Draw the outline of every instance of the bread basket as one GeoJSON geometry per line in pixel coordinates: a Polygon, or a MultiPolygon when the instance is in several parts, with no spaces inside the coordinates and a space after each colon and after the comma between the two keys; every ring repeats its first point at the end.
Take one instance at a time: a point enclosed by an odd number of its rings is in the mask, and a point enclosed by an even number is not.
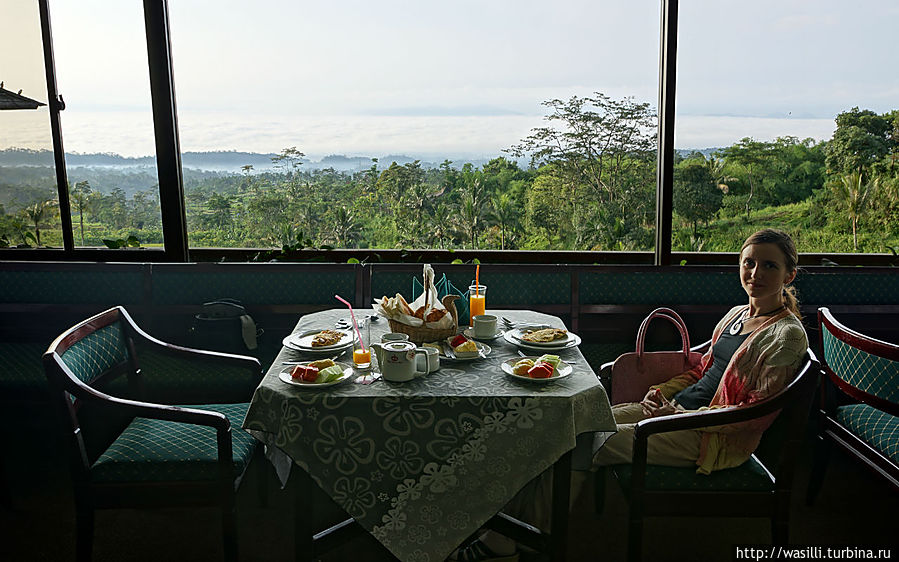
{"type": "Polygon", "coordinates": [[[453,326],[443,329],[439,329],[427,328],[423,326],[413,326],[405,324],[393,319],[388,319],[389,326],[392,332],[403,333],[409,335],[409,341],[419,345],[426,342],[434,342],[442,340],[455,335],[458,331],[458,313],[454,301],[460,297],[457,295],[446,295],[441,301],[444,307],[451,315],[453,322],[453,326]]]}

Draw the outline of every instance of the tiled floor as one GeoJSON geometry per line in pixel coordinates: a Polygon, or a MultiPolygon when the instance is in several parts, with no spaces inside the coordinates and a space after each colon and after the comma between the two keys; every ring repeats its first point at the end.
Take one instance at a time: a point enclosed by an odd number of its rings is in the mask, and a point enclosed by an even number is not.
{"type": "MultiPolygon", "coordinates": [[[[59,455],[53,452],[50,437],[37,444],[14,435],[5,440],[6,456],[28,456],[28,463],[6,461],[15,502],[13,509],[0,508],[0,561],[57,561],[74,559],[74,523],[65,467],[59,455]]],[[[793,503],[791,537],[792,543],[867,546],[895,543],[895,507],[898,494],[841,455],[835,453],[821,497],[813,508],[803,504],[810,447],[805,447],[802,466],[793,503]]],[[[182,560],[201,561],[221,559],[219,520],[215,510],[165,510],[147,511],[119,510],[99,512],[96,523],[94,561],[103,562],[182,560]]],[[[760,519],[652,519],[645,528],[644,559],[656,562],[690,560],[713,561],[734,559],[734,545],[766,544],[770,541],[768,521],[760,519]]],[[[293,490],[278,490],[274,478],[270,478],[268,507],[259,506],[254,479],[259,475],[251,473],[239,494],[239,524],[241,560],[257,562],[293,560],[293,490]]],[[[611,485],[602,515],[595,515],[589,488],[576,502],[569,538],[570,561],[617,561],[625,558],[627,504],[611,485]]],[[[379,544],[368,536],[362,536],[321,558],[326,562],[359,562],[393,560],[379,544]]]]}

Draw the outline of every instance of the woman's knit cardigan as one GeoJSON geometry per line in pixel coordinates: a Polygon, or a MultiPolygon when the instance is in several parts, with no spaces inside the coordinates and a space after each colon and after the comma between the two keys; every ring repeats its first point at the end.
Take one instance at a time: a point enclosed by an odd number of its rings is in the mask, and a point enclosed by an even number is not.
{"type": "MultiPolygon", "coordinates": [[[[807,336],[800,320],[787,309],[768,319],[751,333],[735,351],[722,376],[709,408],[717,408],[749,405],[764,399],[782,390],[796,375],[808,346],[807,336]]],[[[700,429],[703,434],[697,472],[707,474],[712,471],[738,466],[747,460],[758,445],[762,435],[776,417],[776,412],[754,420],[700,429]]],[[[699,380],[712,364],[713,358],[712,348],[724,330],[748,306],[743,305],[732,308],[719,322],[713,332],[712,344],[698,367],[679,375],[658,386],[667,398],[672,398],[676,393],[699,380]]]]}

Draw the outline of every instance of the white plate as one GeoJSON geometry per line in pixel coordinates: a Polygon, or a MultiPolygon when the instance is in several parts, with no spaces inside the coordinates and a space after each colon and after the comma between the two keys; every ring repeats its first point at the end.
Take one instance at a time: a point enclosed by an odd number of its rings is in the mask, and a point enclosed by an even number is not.
{"type": "Polygon", "coordinates": [[[483,341],[491,341],[499,337],[503,336],[505,332],[499,328],[492,336],[484,337],[475,336],[473,328],[468,328],[463,331],[463,333],[467,338],[472,339],[483,341]]]}
{"type": "Polygon", "coordinates": [[[558,367],[555,371],[553,376],[548,378],[532,378],[525,375],[516,375],[513,371],[514,364],[523,359],[530,359],[535,362],[539,356],[530,356],[526,357],[517,357],[504,361],[501,365],[503,372],[515,379],[535,383],[544,383],[553,382],[566,377],[570,376],[573,371],[572,366],[561,360],[558,367]]]}
{"type": "Polygon", "coordinates": [[[445,354],[447,350],[452,351],[452,349],[448,344],[444,344],[444,348],[440,355],[440,360],[459,361],[470,361],[485,358],[492,352],[492,348],[486,344],[476,341],[475,341],[478,351],[476,355],[465,356],[459,357],[460,356],[451,357],[445,354]]]}
{"type": "Polygon", "coordinates": [[[300,380],[296,380],[291,377],[291,373],[294,367],[293,365],[285,368],[279,374],[279,378],[285,383],[300,387],[312,389],[318,389],[325,388],[341,384],[354,376],[354,369],[351,367],[342,363],[334,363],[343,369],[343,375],[336,380],[326,383],[312,383],[300,380]]]}
{"type": "Polygon", "coordinates": [[[508,331],[503,336],[506,341],[521,348],[540,352],[559,351],[575,347],[581,344],[581,338],[577,335],[570,332],[571,340],[564,344],[560,345],[534,345],[529,342],[523,342],[512,337],[512,331],[508,331]]]}
{"type": "Polygon", "coordinates": [[[511,336],[520,343],[533,347],[537,347],[541,348],[546,347],[550,348],[557,347],[562,347],[569,344],[573,340],[575,335],[570,332],[566,332],[565,338],[561,338],[548,342],[533,342],[524,340],[523,337],[527,329],[519,328],[511,330],[511,336]]]}
{"type": "Polygon", "coordinates": [[[327,352],[344,349],[353,345],[353,337],[350,332],[343,330],[335,330],[344,334],[342,338],[335,344],[327,346],[319,346],[313,347],[311,343],[313,336],[321,332],[323,330],[310,330],[297,334],[292,334],[284,338],[282,344],[286,347],[296,350],[310,352],[327,352]]]}

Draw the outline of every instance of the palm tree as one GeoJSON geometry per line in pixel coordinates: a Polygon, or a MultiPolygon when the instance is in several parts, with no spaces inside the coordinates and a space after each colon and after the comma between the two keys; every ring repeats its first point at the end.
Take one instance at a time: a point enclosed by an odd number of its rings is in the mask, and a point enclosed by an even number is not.
{"type": "Polygon", "coordinates": [[[717,158],[714,156],[710,156],[707,161],[707,167],[715,185],[719,189],[725,194],[727,194],[729,190],[729,183],[737,180],[739,178],[727,175],[725,170],[726,160],[717,158]]]}
{"type": "Polygon", "coordinates": [[[81,246],[85,246],[84,231],[84,211],[89,207],[90,197],[93,192],[88,180],[76,182],[72,188],[70,193],[72,201],[79,213],[81,246]]]}
{"type": "Polygon", "coordinates": [[[40,228],[49,226],[45,221],[50,219],[54,213],[56,202],[53,200],[45,200],[33,204],[24,208],[23,211],[28,218],[30,222],[34,227],[37,247],[41,246],[40,228]]]}
{"type": "Polygon", "coordinates": [[[500,228],[501,236],[501,249],[505,251],[506,247],[507,231],[510,230],[517,216],[517,212],[514,201],[508,193],[500,193],[491,198],[492,214],[492,218],[500,228]]]}
{"type": "Polygon", "coordinates": [[[344,206],[334,208],[332,219],[333,223],[332,228],[336,245],[340,248],[349,248],[351,243],[353,242],[358,234],[358,225],[355,220],[355,214],[344,206]]]}
{"type": "Polygon", "coordinates": [[[484,212],[480,201],[476,198],[474,193],[465,193],[460,206],[459,218],[460,224],[471,244],[472,249],[477,248],[477,235],[481,228],[484,216],[484,212]]]}
{"type": "Polygon", "coordinates": [[[858,250],[857,235],[857,223],[868,202],[879,187],[879,177],[867,183],[863,183],[863,175],[857,171],[842,176],[835,190],[838,197],[842,202],[846,204],[852,226],[854,251],[858,250]]]}

